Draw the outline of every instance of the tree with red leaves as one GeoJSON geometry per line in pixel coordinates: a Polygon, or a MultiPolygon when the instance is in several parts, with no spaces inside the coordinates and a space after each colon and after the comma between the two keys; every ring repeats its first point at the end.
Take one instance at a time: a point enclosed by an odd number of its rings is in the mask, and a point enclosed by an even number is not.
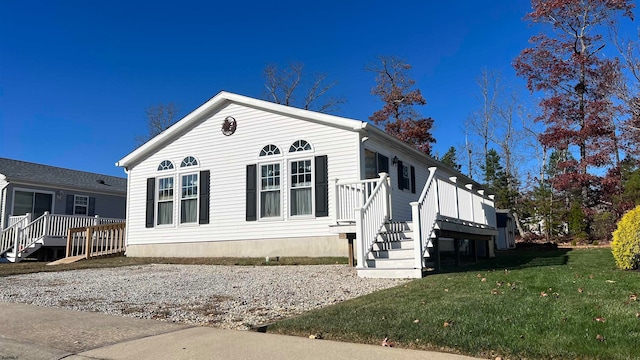
{"type": "Polygon", "coordinates": [[[384,126],[385,131],[401,140],[410,144],[427,154],[431,153],[431,145],[436,142],[431,133],[434,119],[430,118],[424,118],[413,108],[418,105],[425,105],[426,101],[423,97],[419,89],[413,89],[416,82],[407,76],[411,66],[402,60],[394,57],[380,57],[380,65],[373,66],[365,69],[376,74],[376,86],[370,91],[384,103],[383,108],[373,113],[369,119],[379,126],[384,126]]]}
{"type": "MultiPolygon", "coordinates": [[[[618,155],[616,130],[613,120],[621,110],[615,103],[615,87],[620,75],[620,64],[618,58],[605,57],[602,52],[605,45],[601,32],[607,27],[614,25],[622,15],[632,19],[633,2],[625,0],[532,0],[532,12],[526,16],[533,23],[550,25],[547,32],[530,38],[531,47],[523,50],[513,63],[518,75],[527,79],[528,89],[532,92],[541,92],[543,97],[540,103],[541,113],[535,120],[544,123],[546,128],[539,138],[542,145],[548,148],[557,150],[561,157],[558,167],[559,171],[553,182],[558,190],[567,191],[577,198],[586,216],[599,201],[602,184],[601,172],[611,167],[618,155]]],[[[584,228],[588,232],[588,223],[584,228]]]]}

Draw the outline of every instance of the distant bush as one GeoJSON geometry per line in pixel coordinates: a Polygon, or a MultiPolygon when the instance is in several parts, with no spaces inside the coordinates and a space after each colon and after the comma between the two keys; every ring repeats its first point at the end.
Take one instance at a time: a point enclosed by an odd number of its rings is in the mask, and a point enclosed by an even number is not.
{"type": "Polygon", "coordinates": [[[637,269],[640,261],[640,205],[632,210],[626,213],[618,223],[617,228],[613,233],[613,241],[611,245],[612,251],[617,267],[624,269],[637,269]]]}

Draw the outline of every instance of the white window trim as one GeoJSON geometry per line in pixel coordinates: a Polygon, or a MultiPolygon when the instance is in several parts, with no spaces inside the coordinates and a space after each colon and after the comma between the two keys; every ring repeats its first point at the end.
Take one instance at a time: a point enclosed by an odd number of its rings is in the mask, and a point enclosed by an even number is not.
{"type": "Polygon", "coordinates": [[[315,181],[315,157],[312,150],[309,151],[303,151],[289,154],[299,154],[302,156],[292,156],[288,157],[287,162],[288,166],[287,167],[287,213],[288,219],[315,219],[315,181]],[[291,194],[292,188],[290,179],[291,175],[291,163],[295,161],[302,161],[304,160],[310,160],[311,172],[311,213],[302,215],[292,215],[291,210],[290,202],[292,198],[291,194]]]}
{"type": "Polygon", "coordinates": [[[83,215],[88,216],[89,212],[89,200],[90,202],[89,196],[83,195],[74,195],[73,215],[83,215]],[[86,211],[84,214],[78,213],[76,213],[76,206],[84,206],[86,207],[86,211]],[[78,198],[86,198],[86,206],[84,205],[77,205],[77,202],[76,202],[78,198]]]}
{"type": "Polygon", "coordinates": [[[285,196],[284,198],[283,184],[285,184],[287,171],[284,167],[283,160],[281,155],[273,155],[269,156],[262,156],[260,159],[264,161],[257,163],[257,174],[256,178],[257,180],[257,204],[256,215],[258,221],[282,221],[284,218],[284,214],[288,207],[284,203],[285,196]],[[271,164],[280,164],[280,216],[274,217],[261,217],[261,195],[262,191],[261,186],[261,166],[271,164]],[[265,161],[270,159],[275,161],[265,161]]]}
{"type": "Polygon", "coordinates": [[[154,198],[154,227],[161,228],[170,228],[176,226],[175,216],[176,210],[176,181],[174,173],[167,176],[160,176],[156,177],[155,191],[154,198]],[[160,202],[159,198],[160,184],[160,180],[171,178],[173,179],[173,185],[172,208],[171,215],[172,213],[172,222],[169,224],[159,224],[158,209],[158,205],[160,202]]]}
{"type": "Polygon", "coordinates": [[[177,194],[174,190],[174,198],[177,197],[178,198],[177,219],[176,223],[177,223],[179,227],[186,227],[199,226],[200,210],[200,195],[201,191],[200,186],[200,171],[192,171],[191,169],[199,167],[197,166],[188,166],[181,169],[187,169],[191,170],[178,173],[177,175],[179,179],[179,190],[177,194]],[[189,175],[196,175],[197,179],[197,183],[196,185],[197,189],[196,202],[196,218],[194,222],[181,222],[182,214],[182,200],[183,202],[182,194],[183,176],[187,176],[189,175]]]}

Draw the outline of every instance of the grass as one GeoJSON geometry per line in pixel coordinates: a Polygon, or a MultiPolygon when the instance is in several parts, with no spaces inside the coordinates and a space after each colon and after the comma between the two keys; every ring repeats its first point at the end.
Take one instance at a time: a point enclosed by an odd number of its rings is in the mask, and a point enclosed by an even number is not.
{"type": "Polygon", "coordinates": [[[640,295],[640,272],[619,271],[615,269],[610,249],[548,249],[544,251],[518,251],[504,252],[494,259],[460,268],[444,268],[444,273],[431,275],[395,288],[382,291],[275,323],[267,328],[267,332],[304,336],[321,332],[326,339],[374,344],[379,344],[386,337],[398,347],[446,351],[484,357],[522,358],[639,359],[638,346],[640,342],[640,302],[633,295],[640,295]]]}
{"type": "Polygon", "coordinates": [[[338,257],[322,257],[318,258],[304,257],[280,257],[278,260],[272,259],[267,263],[265,258],[155,258],[151,257],[145,258],[140,258],[119,256],[80,261],[75,263],[51,266],[47,266],[45,262],[26,261],[18,263],[0,263],[0,277],[12,275],[40,272],[62,271],[95,268],[107,268],[153,264],[174,264],[197,265],[236,265],[247,266],[270,265],[309,265],[332,264],[347,264],[349,259],[338,257]]]}

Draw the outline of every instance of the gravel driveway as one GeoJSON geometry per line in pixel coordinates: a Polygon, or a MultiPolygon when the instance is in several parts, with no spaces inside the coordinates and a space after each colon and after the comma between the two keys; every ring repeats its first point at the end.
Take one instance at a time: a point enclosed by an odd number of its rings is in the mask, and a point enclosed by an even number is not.
{"type": "Polygon", "coordinates": [[[278,266],[259,266],[171,265],[152,265],[28,274],[0,278],[0,301],[22,303],[117,315],[244,330],[256,325],[267,323],[404,283],[407,280],[385,279],[364,279],[357,277],[354,269],[344,265],[278,266]]]}

